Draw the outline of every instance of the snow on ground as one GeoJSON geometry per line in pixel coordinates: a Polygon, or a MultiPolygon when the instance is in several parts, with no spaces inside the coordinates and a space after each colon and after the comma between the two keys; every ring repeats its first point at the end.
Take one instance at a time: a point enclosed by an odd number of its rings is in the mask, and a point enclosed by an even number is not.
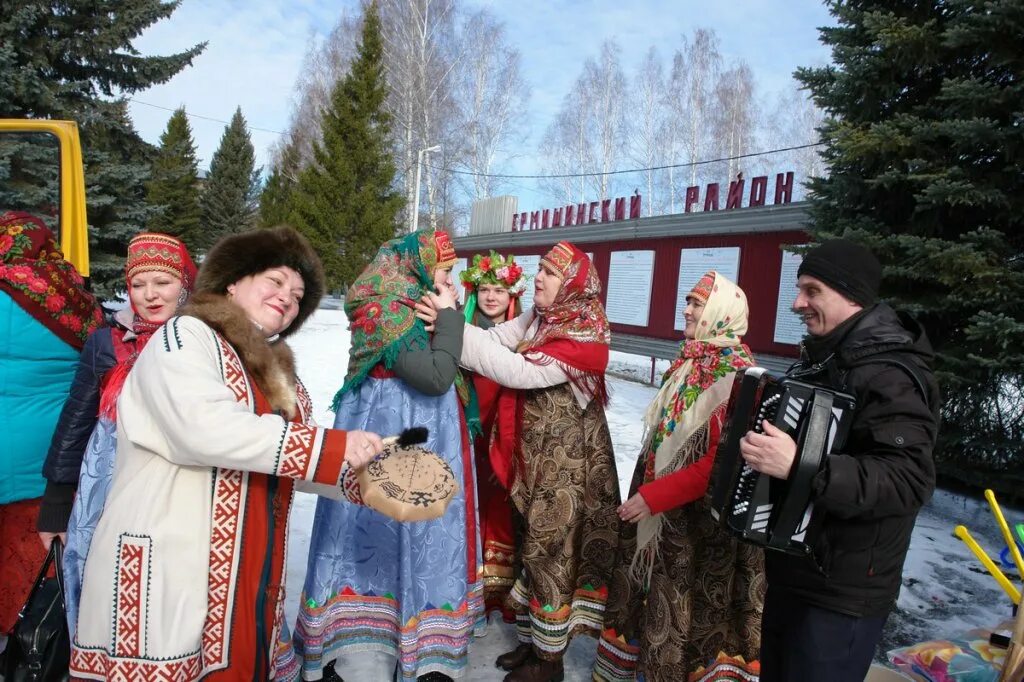
{"type": "MultiPolygon", "coordinates": [[[[889,618],[877,659],[884,660],[884,651],[922,641],[952,637],[972,628],[993,625],[1010,617],[1009,600],[963,543],[951,534],[955,524],[966,525],[981,545],[996,559],[1004,544],[985,501],[939,490],[918,518],[904,572],[903,587],[896,609],[889,618]]],[[[318,424],[333,425],[330,404],[345,375],[349,342],[346,319],[342,310],[319,309],[290,342],[295,352],[299,374],[313,398],[318,424]]],[[[650,359],[613,352],[610,365],[612,401],[607,411],[622,493],[625,498],[642,437],[642,415],[657,390],[646,383],[650,378],[650,359]],[[618,376],[631,376],[635,381],[624,380],[618,376]]],[[[286,609],[289,625],[294,624],[304,577],[316,497],[299,493],[293,510],[288,556],[288,598],[286,609]]],[[[494,658],[515,646],[514,630],[494,615],[484,637],[472,643],[469,680],[484,682],[503,679],[504,673],[494,667],[494,658]]],[[[572,682],[589,680],[597,641],[581,636],[572,643],[566,657],[566,680],[572,682]]],[[[1003,507],[1009,523],[1024,521],[1024,512],[1003,507]]],[[[1016,570],[1003,565],[1004,572],[1019,584],[1016,570]]],[[[667,361],[657,361],[658,377],[668,367],[667,361]]]]}

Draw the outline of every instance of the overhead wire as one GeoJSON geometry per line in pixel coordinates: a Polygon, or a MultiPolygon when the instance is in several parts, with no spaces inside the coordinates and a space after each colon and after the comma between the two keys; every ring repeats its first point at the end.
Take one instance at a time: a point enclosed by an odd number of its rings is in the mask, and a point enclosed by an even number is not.
{"type": "MultiPolygon", "coordinates": [[[[193,113],[185,110],[185,116],[192,118],[229,125],[230,122],[215,118],[193,113]]],[[[172,108],[141,101],[132,97],[125,98],[134,103],[166,111],[175,112],[178,108],[172,108]]],[[[246,124],[248,129],[280,135],[284,135],[284,132],[255,126],[246,124]]]]}
{"type": "Polygon", "coordinates": [[[712,159],[658,166],[608,171],[599,171],[579,173],[553,174],[500,174],[482,173],[441,167],[431,164],[423,164],[435,170],[443,170],[456,174],[472,176],[508,179],[549,179],[593,177],[655,171],[697,166],[797,150],[820,146],[826,143],[820,142],[788,147],[712,159]]]}
{"type": "MultiPolygon", "coordinates": [[[[424,163],[425,166],[434,170],[472,177],[485,177],[510,180],[515,179],[560,179],[608,176],[692,167],[804,149],[823,145],[823,142],[812,143],[718,158],[649,167],[576,173],[554,174],[515,174],[483,173],[424,163]]],[[[229,121],[185,111],[187,117],[228,125],[229,121]]],[[[172,112],[177,111],[177,109],[142,101],[128,96],[129,101],[141,105],[172,112]]],[[[248,125],[248,129],[285,136],[286,132],[248,125]]]]}

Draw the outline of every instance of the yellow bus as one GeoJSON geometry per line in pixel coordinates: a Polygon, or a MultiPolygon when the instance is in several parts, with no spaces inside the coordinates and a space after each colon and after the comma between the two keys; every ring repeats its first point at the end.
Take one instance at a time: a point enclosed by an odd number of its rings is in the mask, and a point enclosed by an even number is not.
{"type": "Polygon", "coordinates": [[[89,277],[89,257],[84,174],[80,138],[76,123],[71,121],[0,119],[0,213],[10,210],[26,211],[43,219],[56,235],[66,259],[73,263],[83,277],[89,277]]]}

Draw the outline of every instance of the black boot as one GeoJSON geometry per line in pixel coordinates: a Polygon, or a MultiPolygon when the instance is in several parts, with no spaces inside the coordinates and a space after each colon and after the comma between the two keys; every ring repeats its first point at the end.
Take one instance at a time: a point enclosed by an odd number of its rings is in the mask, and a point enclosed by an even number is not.
{"type": "Polygon", "coordinates": [[[506,675],[503,682],[562,682],[564,678],[564,672],[562,660],[553,661],[543,660],[531,654],[530,660],[506,675]]]}
{"type": "Polygon", "coordinates": [[[324,669],[322,678],[324,682],[344,682],[342,677],[335,671],[334,662],[330,662],[324,669]]]}
{"type": "Polygon", "coordinates": [[[511,671],[519,667],[525,663],[530,659],[532,652],[532,644],[519,644],[516,649],[505,653],[496,658],[495,666],[507,671],[511,671]]]}

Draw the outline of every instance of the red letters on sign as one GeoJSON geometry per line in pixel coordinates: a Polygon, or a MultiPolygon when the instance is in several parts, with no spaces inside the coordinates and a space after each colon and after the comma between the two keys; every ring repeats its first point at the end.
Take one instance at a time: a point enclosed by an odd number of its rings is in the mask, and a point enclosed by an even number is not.
{"type": "Polygon", "coordinates": [[[795,174],[791,171],[784,174],[780,173],[776,175],[776,181],[774,197],[774,204],[786,203],[790,203],[792,199],[793,183],[795,174]]]}
{"type": "Polygon", "coordinates": [[[727,197],[726,209],[728,210],[741,207],[743,190],[745,182],[742,173],[739,173],[736,180],[730,182],[729,191],[727,197]]]}
{"type": "Polygon", "coordinates": [[[710,183],[706,189],[704,207],[704,211],[719,210],[719,183],[710,183]]]}
{"type": "Polygon", "coordinates": [[[641,195],[637,193],[630,198],[630,219],[637,219],[641,217],[641,195]]]}
{"type": "Polygon", "coordinates": [[[693,206],[699,201],[699,186],[691,186],[686,188],[685,199],[685,203],[684,212],[688,213],[692,211],[693,206]]]}
{"type": "Polygon", "coordinates": [[[749,203],[749,206],[764,206],[766,197],[768,180],[767,176],[759,176],[752,179],[749,203]]]}
{"type": "Polygon", "coordinates": [[[620,197],[615,199],[614,216],[614,220],[624,220],[626,217],[626,201],[625,197],[620,197]]]}

